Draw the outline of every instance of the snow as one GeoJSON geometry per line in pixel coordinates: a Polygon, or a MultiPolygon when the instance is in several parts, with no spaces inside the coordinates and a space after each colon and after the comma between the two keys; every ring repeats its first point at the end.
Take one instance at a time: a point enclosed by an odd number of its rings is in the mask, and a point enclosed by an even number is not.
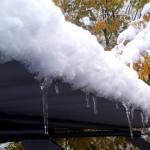
{"type": "Polygon", "coordinates": [[[0,150],[6,150],[6,146],[7,147],[13,142],[6,142],[8,143],[4,143],[0,145],[0,150]]]}
{"type": "Polygon", "coordinates": [[[143,16],[148,13],[150,13],[150,2],[146,4],[143,9],[141,13],[142,17],[143,16]]]}
{"type": "Polygon", "coordinates": [[[121,59],[125,64],[131,63],[130,62],[130,61],[134,62],[134,63],[138,61],[140,57],[140,53],[143,51],[145,51],[146,47],[145,42],[141,40],[135,39],[134,40],[128,43],[125,47],[122,54],[121,59]]]}
{"type": "MultiPolygon", "coordinates": [[[[150,88],[143,81],[139,80],[136,72],[129,68],[122,62],[118,59],[110,52],[105,52],[102,46],[98,42],[95,36],[82,28],[65,21],[64,17],[59,8],[55,6],[51,0],[17,0],[13,1],[7,0],[1,0],[0,3],[1,8],[0,11],[0,53],[2,58],[2,62],[12,60],[16,60],[24,64],[31,73],[36,73],[39,79],[49,77],[53,78],[60,77],[66,82],[71,84],[74,89],[80,89],[87,93],[92,93],[96,95],[123,102],[127,102],[143,109],[148,113],[150,113],[150,103],[149,99],[150,95],[150,88]]],[[[138,32],[134,29],[131,30],[135,36],[138,32]]],[[[133,39],[131,34],[131,39],[133,39]]]]}
{"type": "Polygon", "coordinates": [[[133,26],[129,26],[129,28],[123,31],[118,37],[117,42],[118,44],[122,42],[124,40],[128,40],[129,41],[133,40],[137,33],[138,33],[138,29],[134,28],[133,26]]]}
{"type": "Polygon", "coordinates": [[[82,17],[84,18],[80,19],[80,22],[82,22],[86,25],[88,26],[92,24],[91,23],[90,18],[86,16],[87,17],[82,17]]]}
{"type": "Polygon", "coordinates": [[[145,5],[141,13],[141,18],[134,20],[136,21],[131,22],[131,25],[119,35],[117,41],[118,45],[116,49],[115,47],[112,52],[113,52],[115,56],[119,58],[123,62],[126,64],[130,64],[130,62],[134,62],[135,63],[139,60],[141,59],[141,62],[143,58],[141,56],[142,52],[145,52],[149,54],[150,46],[150,21],[144,21],[143,17],[150,11],[150,3],[149,3],[145,5]],[[127,41],[129,43],[123,45],[122,43],[123,42],[127,41]]]}

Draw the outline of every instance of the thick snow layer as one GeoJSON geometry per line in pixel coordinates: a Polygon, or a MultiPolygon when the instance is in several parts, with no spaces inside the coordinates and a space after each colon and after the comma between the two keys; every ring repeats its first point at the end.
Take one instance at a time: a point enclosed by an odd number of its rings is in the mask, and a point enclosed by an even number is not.
{"type": "Polygon", "coordinates": [[[1,0],[0,3],[1,8],[0,11],[0,52],[3,57],[8,60],[13,59],[17,60],[26,65],[29,71],[33,73],[37,73],[40,78],[47,77],[62,77],[64,81],[70,83],[75,88],[80,88],[86,92],[92,92],[98,96],[102,96],[124,102],[124,101],[128,101],[138,107],[139,106],[149,113],[150,113],[150,103],[149,99],[150,95],[150,88],[142,81],[138,79],[136,72],[130,69],[124,64],[113,56],[111,52],[104,52],[102,46],[97,42],[96,37],[92,35],[87,31],[68,22],[66,22],[59,8],[54,5],[51,0],[17,0],[13,1],[7,0],[1,0]]]}

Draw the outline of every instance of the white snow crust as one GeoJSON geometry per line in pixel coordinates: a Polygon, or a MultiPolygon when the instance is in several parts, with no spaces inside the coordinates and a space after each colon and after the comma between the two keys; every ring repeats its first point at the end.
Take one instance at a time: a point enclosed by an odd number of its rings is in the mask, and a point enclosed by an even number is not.
{"type": "Polygon", "coordinates": [[[109,99],[117,100],[121,102],[128,102],[137,107],[140,107],[150,114],[150,88],[143,81],[139,80],[136,72],[129,68],[112,54],[111,52],[105,52],[102,46],[97,42],[96,37],[87,31],[77,26],[65,21],[65,20],[59,8],[55,6],[51,0],[17,0],[13,1],[7,0],[0,0],[0,54],[4,61],[16,60],[24,64],[31,73],[36,73],[40,78],[49,77],[59,77],[63,78],[64,82],[70,83],[74,88],[83,90],[84,92],[93,93],[97,96],[103,96],[109,99]]]}

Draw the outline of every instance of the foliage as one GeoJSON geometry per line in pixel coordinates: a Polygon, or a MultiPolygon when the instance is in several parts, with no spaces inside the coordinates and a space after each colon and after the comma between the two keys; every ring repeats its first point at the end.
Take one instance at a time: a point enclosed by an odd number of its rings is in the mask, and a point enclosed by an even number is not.
{"type": "Polygon", "coordinates": [[[21,142],[12,142],[14,143],[11,143],[4,149],[9,150],[26,150],[22,147],[21,142]]]}
{"type": "Polygon", "coordinates": [[[104,0],[57,0],[53,0],[57,6],[59,6],[64,14],[67,21],[69,21],[88,30],[97,37],[98,41],[105,47],[113,47],[115,44],[116,38],[120,32],[122,26],[125,26],[125,16],[119,14],[124,5],[124,1],[122,0],[110,0],[112,1],[104,0]],[[88,17],[90,21],[90,24],[85,24],[83,20],[85,18],[83,17],[88,17]]]}
{"type": "Polygon", "coordinates": [[[131,0],[130,2],[133,8],[135,8],[137,10],[141,10],[144,6],[145,4],[149,2],[149,0],[141,0],[143,1],[139,0],[131,0]]]}
{"type": "MultiPolygon", "coordinates": [[[[150,85],[150,56],[146,50],[145,51],[141,51],[140,54],[142,56],[139,56],[143,59],[140,59],[136,62],[133,64],[133,68],[136,72],[137,71],[138,74],[140,79],[144,81],[148,84],[150,85]]],[[[137,21],[135,19],[135,21],[131,23],[131,27],[132,26],[137,29],[139,30],[139,32],[146,27],[147,24],[150,20],[150,13],[145,14],[143,17],[141,17],[143,18],[137,21]]],[[[129,42],[131,41],[125,40],[124,42],[124,46],[125,45],[129,42]]],[[[129,64],[128,65],[129,67],[129,64]]]]}
{"type": "Polygon", "coordinates": [[[138,150],[138,148],[134,147],[132,144],[127,142],[124,137],[85,137],[87,138],[83,137],[85,138],[69,138],[55,139],[55,143],[56,142],[66,150],[68,149],[71,150],[99,150],[103,149],[108,150],[117,150],[122,149],[126,150],[130,148],[133,149],[138,150]]]}
{"type": "MultiPolygon", "coordinates": [[[[141,56],[143,59],[142,61],[140,60],[133,64],[133,69],[137,71],[139,75],[139,78],[144,81],[150,85],[150,66],[149,68],[150,64],[150,56],[147,52],[143,51],[145,52],[141,52],[141,56]]],[[[140,29],[144,27],[145,28],[147,23],[150,21],[150,13],[148,13],[143,16],[143,20],[140,20],[132,23],[131,25],[136,28],[140,31],[140,29]]]]}
{"type": "Polygon", "coordinates": [[[140,79],[144,81],[150,85],[150,67],[149,69],[150,63],[150,57],[147,53],[144,52],[140,54],[143,56],[143,61],[140,60],[133,64],[133,69],[137,71],[140,79]]]}
{"type": "Polygon", "coordinates": [[[130,14],[130,17],[132,21],[133,21],[141,17],[141,13],[142,9],[143,8],[145,4],[149,2],[149,0],[141,0],[143,1],[139,0],[130,0],[130,6],[128,6],[128,14],[130,14]]]}

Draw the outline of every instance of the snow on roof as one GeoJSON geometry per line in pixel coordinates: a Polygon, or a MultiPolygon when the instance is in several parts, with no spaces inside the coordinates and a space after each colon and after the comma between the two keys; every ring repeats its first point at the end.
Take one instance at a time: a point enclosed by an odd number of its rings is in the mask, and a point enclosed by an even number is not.
{"type": "Polygon", "coordinates": [[[128,102],[137,107],[140,107],[149,113],[150,113],[150,103],[149,99],[150,95],[150,87],[142,81],[138,79],[137,73],[128,67],[114,56],[111,52],[105,52],[102,47],[97,41],[96,37],[87,31],[71,23],[66,22],[59,8],[55,6],[51,0],[31,0],[17,0],[13,1],[7,0],[1,0],[0,3],[1,8],[0,11],[0,53],[6,61],[12,60],[18,60],[26,66],[30,72],[35,73],[41,78],[48,77],[61,77],[64,81],[70,83],[75,88],[81,89],[86,92],[90,92],[96,94],[96,96],[103,96],[109,99],[117,100],[123,102],[128,102]]]}

